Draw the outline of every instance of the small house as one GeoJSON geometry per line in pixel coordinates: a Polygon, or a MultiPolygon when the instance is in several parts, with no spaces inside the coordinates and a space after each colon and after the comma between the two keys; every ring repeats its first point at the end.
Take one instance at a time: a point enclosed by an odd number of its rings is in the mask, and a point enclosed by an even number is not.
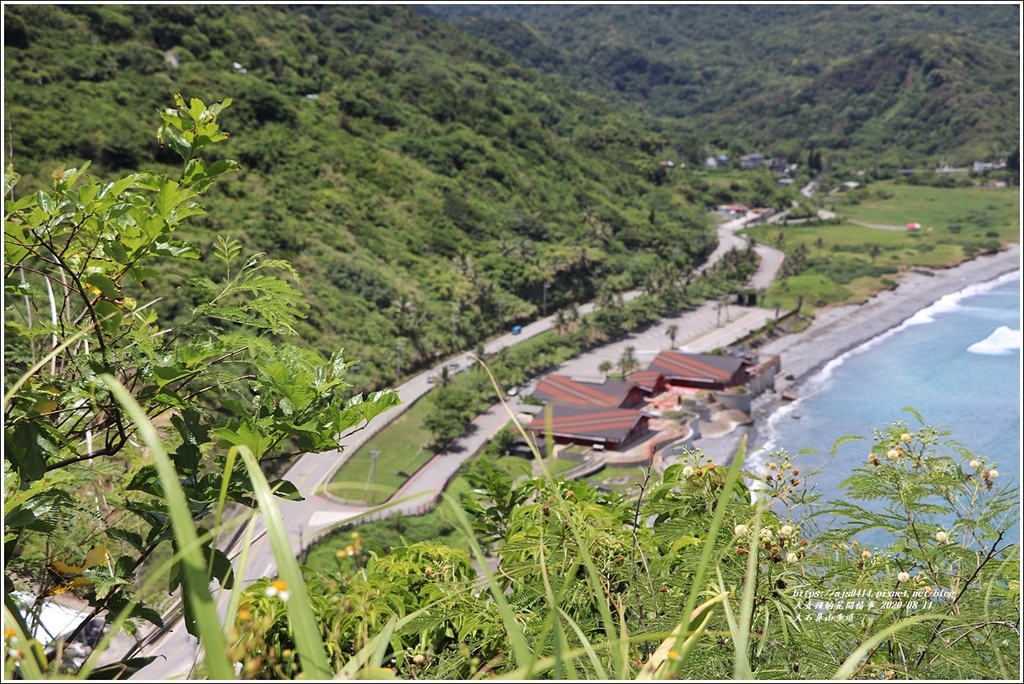
{"type": "Polygon", "coordinates": [[[740,159],[740,166],[744,169],[752,169],[756,168],[764,163],[764,156],[760,154],[755,153],[742,156],[740,159]]]}

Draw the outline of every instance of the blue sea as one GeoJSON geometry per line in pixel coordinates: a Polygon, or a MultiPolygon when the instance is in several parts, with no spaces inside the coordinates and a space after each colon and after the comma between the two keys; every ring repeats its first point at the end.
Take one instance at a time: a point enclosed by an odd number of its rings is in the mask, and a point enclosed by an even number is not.
{"type": "MultiPolygon", "coordinates": [[[[882,429],[899,420],[907,423],[912,431],[919,426],[917,418],[903,407],[914,408],[928,425],[950,430],[952,438],[967,448],[996,462],[999,474],[996,485],[1021,483],[1021,335],[1020,318],[1021,288],[1020,271],[947,296],[881,336],[831,362],[804,387],[802,398],[778,410],[768,421],[767,448],[784,448],[791,456],[807,448],[817,452],[794,456],[794,464],[804,471],[823,468],[814,480],[825,501],[843,497],[839,486],[856,466],[863,465],[876,427],[882,429]],[[829,456],[836,439],[846,435],[860,435],[868,440],[840,444],[834,456],[829,456]]],[[[861,541],[879,544],[886,542],[879,534],[866,534],[861,541]]],[[[1019,526],[1011,531],[1012,538],[1019,537],[1019,526]]]]}

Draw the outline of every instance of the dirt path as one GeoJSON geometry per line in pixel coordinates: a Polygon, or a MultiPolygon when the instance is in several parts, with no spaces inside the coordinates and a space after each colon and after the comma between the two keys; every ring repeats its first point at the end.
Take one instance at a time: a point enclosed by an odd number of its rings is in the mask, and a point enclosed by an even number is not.
{"type": "Polygon", "coordinates": [[[850,219],[846,219],[849,223],[863,227],[874,229],[896,231],[905,231],[907,230],[906,226],[899,226],[880,224],[868,223],[850,219]]]}

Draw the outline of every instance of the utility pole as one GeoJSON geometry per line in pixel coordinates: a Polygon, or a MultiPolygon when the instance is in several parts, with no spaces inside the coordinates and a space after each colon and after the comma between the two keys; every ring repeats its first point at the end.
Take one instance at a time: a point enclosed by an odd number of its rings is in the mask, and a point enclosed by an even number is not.
{"type": "Polygon", "coordinates": [[[373,483],[375,474],[375,463],[381,452],[377,449],[372,449],[370,452],[370,466],[366,489],[364,493],[364,498],[369,504],[368,498],[371,485],[373,483]]]}

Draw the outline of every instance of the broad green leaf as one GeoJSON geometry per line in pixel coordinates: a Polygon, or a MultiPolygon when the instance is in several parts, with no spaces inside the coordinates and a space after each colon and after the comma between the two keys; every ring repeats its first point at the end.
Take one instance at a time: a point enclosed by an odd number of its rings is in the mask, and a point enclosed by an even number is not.
{"type": "Polygon", "coordinates": [[[123,319],[123,313],[122,309],[112,302],[106,299],[97,301],[94,305],[93,308],[99,320],[99,326],[106,334],[112,334],[120,325],[123,319]]]}
{"type": "Polygon", "coordinates": [[[109,278],[99,273],[93,273],[84,277],[83,281],[95,287],[107,298],[113,300],[117,300],[122,296],[119,288],[116,283],[109,278]]]}
{"type": "Polygon", "coordinates": [[[172,124],[168,124],[161,127],[158,134],[158,138],[162,144],[166,142],[183,160],[187,161],[191,159],[193,155],[193,150],[192,145],[186,138],[182,131],[172,124]]]}
{"type": "Polygon", "coordinates": [[[53,198],[49,194],[42,190],[38,190],[36,193],[36,197],[37,203],[40,209],[47,214],[53,213],[57,205],[53,198]]]}
{"type": "Polygon", "coordinates": [[[22,422],[11,428],[5,429],[5,454],[23,481],[34,481],[44,476],[47,457],[56,457],[58,450],[51,437],[34,422],[22,422]]]}

